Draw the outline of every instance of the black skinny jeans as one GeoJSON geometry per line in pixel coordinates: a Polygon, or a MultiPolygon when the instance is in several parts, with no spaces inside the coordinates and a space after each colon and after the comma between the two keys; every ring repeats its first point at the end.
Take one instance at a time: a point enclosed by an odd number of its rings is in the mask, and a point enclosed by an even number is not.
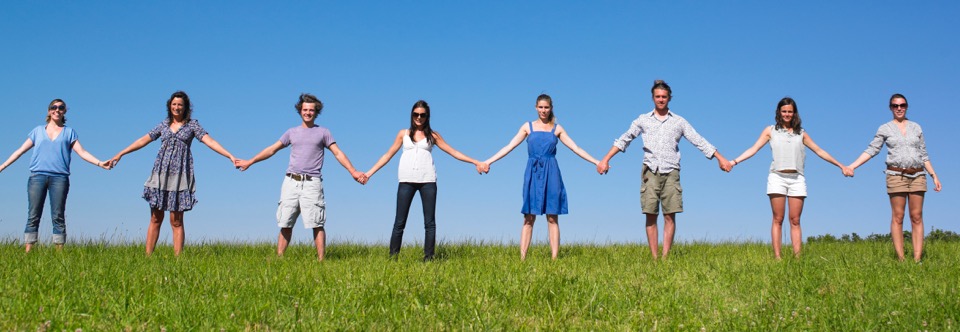
{"type": "Polygon", "coordinates": [[[418,183],[400,182],[398,186],[397,199],[396,216],[390,243],[390,255],[393,256],[399,254],[402,242],[403,235],[410,207],[415,193],[419,190],[422,203],[424,219],[425,234],[424,253],[424,259],[433,259],[435,248],[436,226],[435,216],[437,193],[437,186],[435,182],[425,183],[418,183]]]}

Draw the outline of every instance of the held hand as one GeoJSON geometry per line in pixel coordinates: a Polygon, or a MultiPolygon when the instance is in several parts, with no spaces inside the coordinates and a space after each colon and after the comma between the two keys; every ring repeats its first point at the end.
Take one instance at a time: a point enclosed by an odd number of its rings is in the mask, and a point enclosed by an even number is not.
{"type": "Polygon", "coordinates": [[[112,169],[112,167],[110,162],[109,160],[107,161],[103,161],[98,164],[98,166],[108,171],[112,169]]]}
{"type": "Polygon", "coordinates": [[[848,166],[841,166],[841,170],[844,176],[849,177],[853,177],[854,175],[854,169],[848,166]]]}
{"type": "Polygon", "coordinates": [[[731,170],[732,166],[729,162],[725,162],[725,160],[721,160],[720,158],[717,158],[719,168],[723,171],[725,172],[729,172],[731,170]]]}
{"type": "Polygon", "coordinates": [[[841,169],[844,176],[850,177],[854,177],[854,168],[849,166],[842,166],[841,169]]]}
{"type": "Polygon", "coordinates": [[[247,170],[252,164],[253,163],[249,160],[241,160],[237,159],[239,160],[235,160],[235,167],[241,171],[241,172],[247,170]]]}
{"type": "Polygon", "coordinates": [[[109,164],[109,165],[111,168],[116,167],[122,157],[122,156],[118,154],[106,162],[110,163],[109,164]]]}
{"type": "Polygon", "coordinates": [[[490,166],[488,163],[484,162],[481,162],[476,165],[477,172],[481,175],[489,172],[490,166]]]}
{"type": "Polygon", "coordinates": [[[609,171],[610,167],[608,161],[604,160],[602,160],[597,166],[597,170],[598,174],[603,175],[607,173],[609,171]]]}
{"type": "Polygon", "coordinates": [[[365,184],[367,177],[363,172],[357,171],[356,170],[351,173],[351,175],[357,182],[361,184],[365,184]]]}

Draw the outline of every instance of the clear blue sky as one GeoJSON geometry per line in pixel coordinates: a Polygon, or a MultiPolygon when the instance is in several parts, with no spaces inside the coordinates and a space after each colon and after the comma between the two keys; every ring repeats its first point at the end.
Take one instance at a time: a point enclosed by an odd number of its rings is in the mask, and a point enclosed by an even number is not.
{"type": "MultiPolygon", "coordinates": [[[[925,226],[960,231],[948,205],[958,202],[958,156],[950,151],[950,125],[960,123],[953,108],[960,77],[960,49],[955,24],[960,7],[956,2],[731,2],[410,2],[128,2],[21,1],[6,3],[0,17],[3,71],[0,80],[4,119],[0,125],[0,154],[5,159],[44,118],[49,100],[62,97],[69,104],[68,124],[77,130],[86,149],[106,160],[163,120],[166,100],[176,89],[188,92],[194,104],[193,116],[235,156],[248,159],[300,122],[292,107],[301,91],[316,94],[326,105],[318,122],[331,130],[341,148],[361,171],[369,168],[390,145],[396,132],[408,125],[410,106],[420,98],[432,104],[432,124],[455,149],[484,160],[508,142],[523,122],[535,119],[534,99],[542,92],[553,95],[557,118],[578,144],[599,159],[635,117],[652,109],[649,90],[654,79],[664,79],[675,89],[671,110],[683,116],[728,158],[736,157],[756,140],[764,126],[771,125],[776,101],[788,95],[797,99],[804,126],[818,144],[844,163],[851,163],[864,149],[879,125],[891,119],[887,99],[895,91],[906,95],[910,103],[909,118],[923,125],[932,162],[944,183],[944,191],[926,195],[925,226]]],[[[199,203],[185,218],[188,246],[203,241],[276,241],[275,210],[289,149],[243,173],[201,143],[193,142],[199,203]]],[[[768,147],[727,175],[686,141],[681,142],[685,212],[678,216],[678,238],[683,241],[769,240],[770,209],[764,186],[771,156],[768,147]]],[[[517,242],[521,223],[521,186],[527,148],[523,144],[484,175],[438,150],[434,154],[439,175],[438,239],[517,242]]],[[[613,159],[609,175],[597,176],[593,166],[562,147],[558,156],[569,197],[570,214],[560,217],[563,242],[646,242],[638,198],[642,152],[639,142],[613,159]]],[[[119,166],[108,173],[74,157],[67,211],[69,237],[142,242],[150,210],[140,195],[159,146],[158,141],[124,158],[119,166]]],[[[889,206],[882,173],[885,150],[850,178],[809,152],[807,160],[808,197],[802,219],[804,235],[889,232],[889,206]]],[[[329,236],[335,241],[387,242],[394,217],[397,156],[365,186],[358,185],[331,157],[324,168],[329,236]]],[[[0,175],[0,237],[21,238],[25,217],[29,153],[0,175]]],[[[415,203],[407,226],[406,241],[423,241],[421,207],[415,203]]],[[[40,236],[49,241],[49,207],[45,207],[40,236]]],[[[534,239],[546,239],[545,219],[539,217],[534,239]]],[[[302,242],[309,236],[298,221],[295,238],[302,242]]],[[[165,224],[160,238],[169,243],[169,227],[165,224]]]]}

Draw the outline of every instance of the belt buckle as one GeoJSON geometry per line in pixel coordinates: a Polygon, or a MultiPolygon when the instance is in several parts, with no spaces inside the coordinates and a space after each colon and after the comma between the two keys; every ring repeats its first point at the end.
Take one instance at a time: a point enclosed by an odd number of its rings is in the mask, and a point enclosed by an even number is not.
{"type": "Polygon", "coordinates": [[[296,181],[300,181],[309,180],[309,175],[305,175],[293,173],[288,173],[287,176],[296,181]]]}

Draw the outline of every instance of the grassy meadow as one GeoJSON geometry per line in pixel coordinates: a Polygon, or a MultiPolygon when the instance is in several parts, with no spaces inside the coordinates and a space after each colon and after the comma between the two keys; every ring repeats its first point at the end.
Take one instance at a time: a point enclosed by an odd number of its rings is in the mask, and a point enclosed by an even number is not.
{"type": "Polygon", "coordinates": [[[305,244],[291,246],[284,258],[274,256],[274,244],[234,244],[212,243],[188,245],[182,257],[172,257],[172,248],[160,246],[153,257],[144,257],[142,246],[72,242],[61,252],[46,244],[26,255],[17,241],[0,242],[0,330],[74,331],[295,330],[679,330],[707,331],[778,330],[850,330],[941,331],[958,330],[960,315],[960,242],[928,242],[923,264],[896,261],[890,243],[812,243],[805,245],[803,257],[775,261],[767,243],[682,243],[674,247],[669,260],[653,261],[645,244],[564,245],[559,261],[550,261],[547,246],[534,246],[526,262],[519,261],[517,246],[479,243],[440,243],[436,262],[420,262],[422,247],[405,246],[398,260],[388,260],[386,245],[330,244],[326,262],[316,262],[314,248],[305,244]]]}

